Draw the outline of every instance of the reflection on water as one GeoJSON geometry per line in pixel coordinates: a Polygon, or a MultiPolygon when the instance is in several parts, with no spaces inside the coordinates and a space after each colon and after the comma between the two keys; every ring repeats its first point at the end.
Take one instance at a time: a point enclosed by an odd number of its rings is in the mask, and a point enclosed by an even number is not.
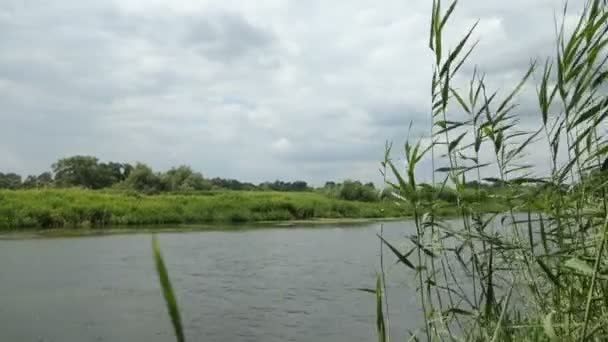
{"type": "MultiPolygon", "coordinates": [[[[375,297],[356,288],[374,287],[379,260],[378,223],[355,227],[296,228],[241,230],[234,232],[208,232],[160,234],[159,238],[181,309],[187,337],[194,341],[375,341],[375,297]]],[[[142,234],[78,238],[0,241],[0,341],[52,341],[71,342],[94,341],[173,341],[172,332],[159,289],[151,255],[150,236],[142,234]]],[[[404,337],[406,330],[420,327],[417,298],[414,294],[415,281],[390,257],[391,321],[395,338],[404,337]]],[[[413,228],[408,222],[385,223],[385,234],[396,242],[413,228]]]]}

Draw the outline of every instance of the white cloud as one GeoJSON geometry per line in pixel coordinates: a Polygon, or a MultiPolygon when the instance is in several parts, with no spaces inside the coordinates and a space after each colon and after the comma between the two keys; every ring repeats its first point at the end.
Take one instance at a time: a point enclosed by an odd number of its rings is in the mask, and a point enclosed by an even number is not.
{"type": "Polygon", "coordinates": [[[256,108],[248,112],[248,118],[253,126],[268,129],[275,129],[279,128],[280,122],[280,118],[279,114],[275,111],[269,108],[256,108]]]}
{"type": "Polygon", "coordinates": [[[285,153],[289,151],[291,147],[291,144],[287,138],[283,137],[276,140],[272,143],[272,149],[280,153],[285,153]]]}

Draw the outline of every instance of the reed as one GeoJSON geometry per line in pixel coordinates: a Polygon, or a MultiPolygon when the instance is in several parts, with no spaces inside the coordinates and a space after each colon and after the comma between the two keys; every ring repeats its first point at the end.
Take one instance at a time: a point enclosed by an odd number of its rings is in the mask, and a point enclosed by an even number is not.
{"type": "MultiPolygon", "coordinates": [[[[587,0],[574,29],[567,30],[564,23],[568,9],[564,7],[562,23],[558,23],[555,56],[543,62],[533,62],[510,91],[502,93],[488,88],[485,75],[476,68],[469,81],[459,82],[463,68],[477,45],[471,38],[476,24],[450,49],[444,38],[457,5],[455,0],[445,7],[441,0],[433,0],[429,44],[434,55],[430,107],[430,143],[410,142],[405,143],[406,170],[402,172],[388,156],[385,162],[395,201],[411,208],[417,232],[402,242],[381,240],[401,262],[404,272],[410,272],[415,278],[425,324],[410,335],[413,341],[600,341],[608,339],[608,260],[605,252],[608,229],[606,186],[608,178],[600,168],[608,152],[607,139],[601,133],[608,115],[608,68],[608,5],[602,0],[587,0]],[[467,181],[474,180],[481,184],[485,178],[503,184],[506,189],[532,184],[532,196],[521,196],[519,191],[504,191],[497,195],[506,208],[500,214],[490,214],[479,210],[478,196],[467,196],[467,181]],[[417,167],[426,158],[433,162],[433,184],[454,190],[459,223],[448,222],[438,211],[439,196],[422,196],[417,167]],[[527,132],[521,129],[523,117],[517,105],[520,97],[534,81],[537,95],[536,129],[527,132]],[[545,151],[550,164],[549,173],[540,172],[538,161],[530,164],[528,156],[532,149],[545,151]],[[395,246],[410,245],[406,253],[395,246]]],[[[387,341],[391,334],[382,330],[384,322],[378,322],[380,341],[387,341]]],[[[387,317],[386,307],[378,304],[378,321],[387,317]]],[[[393,320],[390,327],[398,328],[400,323],[393,320]]]]}

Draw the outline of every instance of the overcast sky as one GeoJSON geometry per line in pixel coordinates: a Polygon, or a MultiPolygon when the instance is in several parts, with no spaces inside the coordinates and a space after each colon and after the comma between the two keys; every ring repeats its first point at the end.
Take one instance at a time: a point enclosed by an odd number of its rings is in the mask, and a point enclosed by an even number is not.
{"type": "MultiPolygon", "coordinates": [[[[219,176],[251,181],[303,179],[315,184],[348,178],[378,180],[385,139],[402,145],[411,120],[415,136],[428,131],[429,87],[432,61],[427,42],[431,0],[255,0],[215,0],[86,0],[1,0],[0,11],[0,170],[24,174],[44,172],[55,159],[76,154],[94,155],[105,161],[144,162],[159,170],[186,163],[209,177],[219,176]]],[[[462,0],[449,29],[454,39],[466,32],[468,26],[480,19],[476,38],[482,40],[471,61],[478,64],[495,87],[505,87],[523,74],[531,59],[551,54],[554,35],[553,17],[563,4],[557,0],[462,0]]],[[[472,64],[463,71],[472,71],[472,64]]]]}

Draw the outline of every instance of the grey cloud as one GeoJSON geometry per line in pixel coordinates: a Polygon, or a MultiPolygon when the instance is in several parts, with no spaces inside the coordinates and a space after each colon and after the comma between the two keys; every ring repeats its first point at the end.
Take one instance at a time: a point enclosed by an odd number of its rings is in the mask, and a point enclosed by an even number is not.
{"type": "Polygon", "coordinates": [[[194,46],[206,57],[222,61],[231,61],[245,56],[257,51],[262,51],[270,46],[274,43],[276,38],[271,32],[255,26],[249,23],[241,14],[224,11],[215,11],[193,19],[187,35],[185,38],[186,42],[194,46]]]}
{"type": "Polygon", "coordinates": [[[372,155],[382,156],[382,143],[363,141],[356,141],[342,142],[339,146],[329,141],[302,141],[296,143],[295,147],[289,150],[289,154],[282,155],[283,159],[289,162],[308,163],[322,163],[326,162],[337,163],[342,163],[368,161],[372,155]]]}
{"type": "Polygon", "coordinates": [[[408,127],[412,121],[422,122],[429,117],[430,114],[423,111],[423,110],[405,102],[397,102],[395,103],[377,104],[369,107],[368,111],[373,123],[383,128],[399,128],[408,127]]]}
{"type": "MultiPolygon", "coordinates": [[[[56,158],[76,153],[96,155],[105,160],[143,161],[161,169],[178,164],[190,164],[207,175],[239,178],[250,182],[279,179],[302,179],[314,182],[350,177],[377,180],[377,161],[383,156],[384,140],[394,140],[397,159],[411,121],[413,138],[424,137],[428,127],[429,82],[432,62],[427,45],[429,1],[388,0],[379,4],[369,0],[327,1],[145,1],[59,0],[53,1],[5,0],[0,3],[0,107],[0,171],[35,173],[45,170],[56,158]]],[[[494,2],[477,0],[459,4],[450,28],[451,46],[476,18],[483,19],[477,36],[482,40],[457,86],[464,85],[475,63],[487,73],[491,88],[507,89],[524,73],[530,59],[550,54],[553,34],[553,9],[560,9],[560,0],[494,2]]],[[[521,112],[534,112],[533,87],[522,99],[521,112]]]]}

